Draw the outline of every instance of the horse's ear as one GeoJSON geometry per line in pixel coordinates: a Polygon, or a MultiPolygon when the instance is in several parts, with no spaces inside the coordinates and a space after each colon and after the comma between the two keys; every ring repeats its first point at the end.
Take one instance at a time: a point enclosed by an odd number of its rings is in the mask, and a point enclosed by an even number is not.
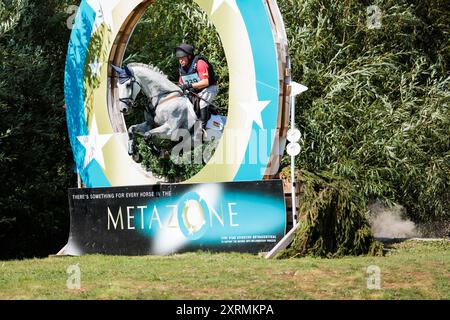
{"type": "Polygon", "coordinates": [[[130,68],[129,70],[128,66],[125,66],[124,69],[127,75],[131,77],[134,77],[134,73],[130,68]]]}
{"type": "Polygon", "coordinates": [[[114,71],[115,71],[119,74],[124,73],[125,70],[122,69],[114,65],[111,65],[114,71]]]}

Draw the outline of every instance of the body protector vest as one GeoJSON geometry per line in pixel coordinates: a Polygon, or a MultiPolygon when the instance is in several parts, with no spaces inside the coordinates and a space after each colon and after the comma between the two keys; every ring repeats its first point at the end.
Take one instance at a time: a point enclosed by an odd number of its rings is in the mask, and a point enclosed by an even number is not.
{"type": "Polygon", "coordinates": [[[182,67],[180,67],[180,74],[184,84],[191,84],[196,83],[201,81],[201,80],[198,74],[197,68],[197,64],[199,60],[201,60],[205,61],[208,66],[209,82],[209,86],[217,85],[218,81],[213,68],[211,64],[204,58],[200,56],[196,56],[193,60],[190,67],[188,71],[187,71],[182,67]]]}

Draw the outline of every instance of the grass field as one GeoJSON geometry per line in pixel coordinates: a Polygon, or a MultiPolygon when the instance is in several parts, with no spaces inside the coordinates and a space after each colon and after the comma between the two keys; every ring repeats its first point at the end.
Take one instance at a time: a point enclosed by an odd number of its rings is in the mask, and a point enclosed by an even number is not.
{"type": "Polygon", "coordinates": [[[117,257],[113,256],[57,257],[19,261],[0,261],[0,299],[245,299],[438,299],[450,299],[450,241],[424,242],[408,241],[391,245],[385,257],[348,257],[340,259],[329,259],[307,258],[284,260],[266,260],[257,256],[242,254],[191,253],[166,257],[117,257]],[[367,268],[373,264],[381,269],[381,290],[367,290],[367,268]],[[77,290],[69,290],[66,283],[68,278],[67,267],[78,264],[81,269],[81,288],[77,290]]]}

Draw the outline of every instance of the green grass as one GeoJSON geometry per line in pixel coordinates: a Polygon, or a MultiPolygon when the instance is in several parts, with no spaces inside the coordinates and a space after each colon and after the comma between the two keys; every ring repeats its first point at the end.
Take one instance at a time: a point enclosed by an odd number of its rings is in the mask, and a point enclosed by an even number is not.
{"type": "Polygon", "coordinates": [[[80,257],[55,257],[18,261],[0,261],[0,299],[444,299],[450,299],[450,241],[424,242],[408,241],[392,245],[385,257],[347,257],[340,259],[328,259],[310,258],[279,260],[266,260],[257,256],[242,254],[191,253],[166,257],[122,257],[97,255],[80,257]],[[69,265],[79,264],[81,271],[81,290],[69,290],[66,285],[68,275],[66,271],[69,265]],[[367,290],[367,267],[371,265],[378,265],[381,270],[381,290],[367,290]]]}

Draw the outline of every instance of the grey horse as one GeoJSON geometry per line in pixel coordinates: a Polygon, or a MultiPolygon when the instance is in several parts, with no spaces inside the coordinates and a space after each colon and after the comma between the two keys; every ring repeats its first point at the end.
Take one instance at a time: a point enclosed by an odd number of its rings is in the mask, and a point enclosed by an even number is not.
{"type": "MultiPolygon", "coordinates": [[[[118,85],[119,99],[119,110],[126,114],[135,104],[135,100],[141,89],[150,101],[144,112],[145,122],[131,126],[128,131],[132,142],[135,133],[144,135],[145,140],[149,142],[152,137],[158,137],[162,139],[170,139],[174,141],[178,141],[180,137],[184,137],[191,132],[198,120],[191,102],[178,86],[170,81],[159,69],[153,66],[139,63],[133,63],[121,68],[113,66],[119,77],[118,85]]],[[[135,152],[129,150],[130,155],[135,152]]],[[[194,137],[198,135],[194,133],[194,137]]]]}

